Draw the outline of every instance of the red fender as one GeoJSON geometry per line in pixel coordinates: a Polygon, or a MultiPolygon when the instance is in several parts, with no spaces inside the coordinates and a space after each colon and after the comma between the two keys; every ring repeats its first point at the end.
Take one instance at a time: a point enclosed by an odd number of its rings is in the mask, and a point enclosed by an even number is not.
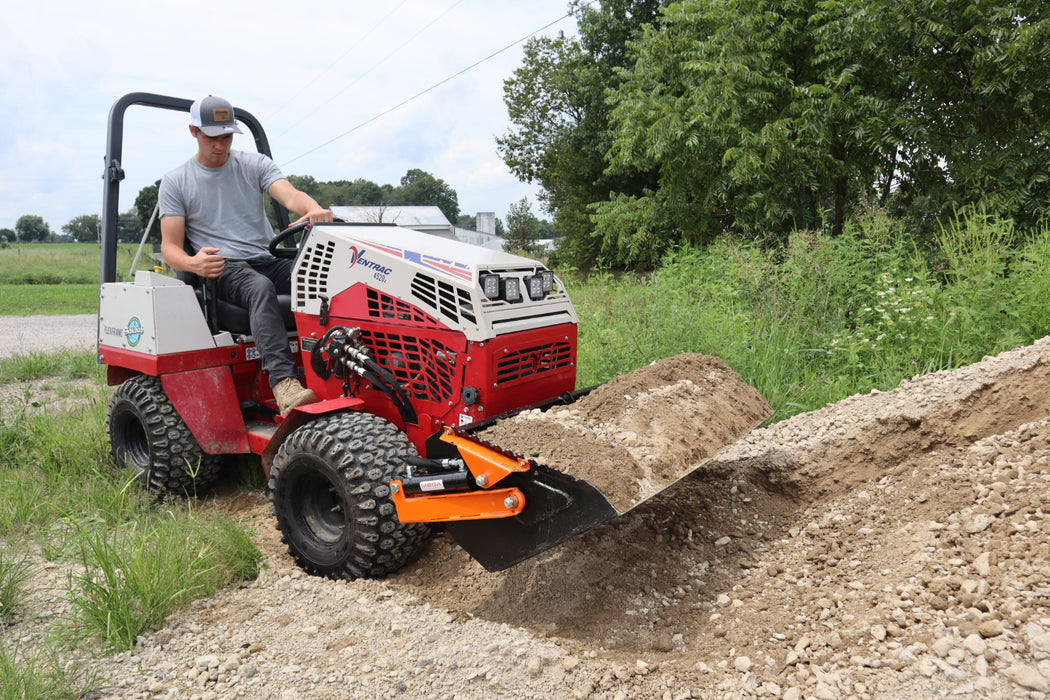
{"type": "Polygon", "coordinates": [[[281,422],[261,453],[261,461],[265,476],[269,479],[270,468],[277,451],[286,438],[296,429],[302,425],[321,416],[343,411],[354,410],[361,410],[365,405],[364,401],[355,397],[342,397],[310,404],[293,409],[281,422]]]}
{"type": "Polygon", "coordinates": [[[161,375],[163,390],[205,453],[214,454],[250,453],[251,449],[239,404],[232,373],[228,367],[214,367],[161,375]]]}

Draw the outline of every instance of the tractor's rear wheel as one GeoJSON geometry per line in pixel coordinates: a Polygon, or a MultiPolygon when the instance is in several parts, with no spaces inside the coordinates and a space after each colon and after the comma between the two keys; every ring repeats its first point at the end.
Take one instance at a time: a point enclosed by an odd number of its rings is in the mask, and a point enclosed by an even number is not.
{"type": "Polygon", "coordinates": [[[127,380],[117,388],[110,401],[107,416],[107,427],[113,456],[118,465],[129,469],[139,482],[154,492],[165,495],[192,496],[210,486],[218,475],[221,465],[221,457],[205,454],[163,390],[160,379],[146,375],[138,375],[127,380]]]}
{"type": "Polygon", "coordinates": [[[387,421],[367,413],[344,413],[322,417],[296,429],[279,448],[270,471],[269,488],[277,519],[277,525],[296,563],[309,573],[330,578],[379,578],[399,569],[416,555],[430,533],[424,524],[398,522],[388,483],[398,476],[406,458],[417,454],[405,435],[387,421]]]}

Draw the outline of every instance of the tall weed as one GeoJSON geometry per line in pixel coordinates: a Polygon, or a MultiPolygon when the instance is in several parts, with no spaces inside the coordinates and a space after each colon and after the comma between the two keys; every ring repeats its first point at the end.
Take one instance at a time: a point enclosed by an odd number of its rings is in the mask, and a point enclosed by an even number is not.
{"type": "Polygon", "coordinates": [[[86,666],[84,662],[70,660],[59,648],[45,647],[25,649],[13,644],[4,644],[0,638],[0,700],[73,700],[88,696],[89,691],[98,687],[101,681],[100,675],[86,666]]]}
{"type": "Polygon", "coordinates": [[[718,355],[762,393],[774,408],[774,421],[842,399],[850,394],[891,388],[904,379],[924,373],[956,367],[1046,335],[1050,328],[1047,294],[1050,290],[1050,232],[1041,232],[1014,249],[1017,235],[1010,223],[979,215],[954,221],[942,230],[932,249],[917,245],[916,238],[877,211],[856,218],[838,238],[812,232],[796,232],[782,248],[765,249],[746,241],[724,239],[702,249],[685,249],[672,252],[650,277],[604,275],[573,291],[581,318],[580,383],[595,383],[681,351],[718,355]]]}
{"type": "Polygon", "coordinates": [[[31,573],[26,555],[18,551],[7,542],[0,541],[0,628],[10,622],[21,605],[25,592],[24,587],[30,577],[31,573]]]}
{"type": "Polygon", "coordinates": [[[92,529],[78,532],[77,541],[85,571],[75,577],[70,598],[76,614],[75,627],[101,640],[115,650],[131,649],[138,635],[163,621],[172,610],[190,600],[211,594],[228,583],[255,578],[261,556],[244,531],[225,520],[204,519],[188,505],[182,509],[166,511],[153,518],[140,518],[115,529],[92,529]]]}
{"type": "Polygon", "coordinates": [[[1044,227],[1030,234],[1019,248],[1014,253],[1008,274],[1011,276],[1014,299],[1012,309],[1012,316],[1019,332],[1023,338],[1039,337],[1047,333],[1050,328],[1050,284],[1050,227],[1044,227]]]}

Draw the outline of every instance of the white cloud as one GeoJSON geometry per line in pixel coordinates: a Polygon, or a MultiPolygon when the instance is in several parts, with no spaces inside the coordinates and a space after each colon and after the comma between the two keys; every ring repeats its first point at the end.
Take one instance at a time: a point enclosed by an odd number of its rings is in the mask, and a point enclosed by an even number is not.
{"type": "MultiPolygon", "coordinates": [[[[0,110],[5,122],[0,134],[0,227],[11,227],[21,214],[40,214],[55,231],[75,215],[100,211],[106,122],[110,106],[125,93],[140,91],[194,98],[210,93],[222,95],[258,117],[267,131],[276,159],[289,174],[309,174],[320,180],[363,178],[394,185],[409,168],[422,168],[456,188],[464,214],[489,209],[503,218],[510,204],[527,195],[535,202],[535,188],[516,181],[497,155],[494,138],[508,129],[501,84],[521,62],[520,44],[439,86],[433,86],[567,13],[568,0],[537,0],[527,3],[474,0],[378,0],[368,3],[333,0],[306,0],[294,4],[235,0],[218,3],[122,0],[42,2],[9,6],[0,29],[0,110]],[[388,110],[431,87],[431,91],[384,115],[388,110]]],[[[136,192],[194,153],[184,114],[134,107],[126,113],[121,210],[132,207],[136,192]]],[[[566,19],[544,32],[574,31],[575,22],[566,19]]],[[[251,148],[250,138],[244,135],[235,147],[251,148]]]]}

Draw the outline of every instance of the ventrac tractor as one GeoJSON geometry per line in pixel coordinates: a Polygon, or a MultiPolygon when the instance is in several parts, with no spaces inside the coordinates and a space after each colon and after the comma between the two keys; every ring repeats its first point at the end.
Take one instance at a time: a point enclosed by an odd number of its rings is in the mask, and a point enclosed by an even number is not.
{"type": "MultiPolygon", "coordinates": [[[[282,229],[269,247],[273,255],[294,258],[290,296],[281,298],[290,343],[305,383],[319,399],[280,415],[249,330],[247,311],[218,299],[206,280],[139,270],[129,282],[116,281],[118,200],[125,112],[134,105],[189,112],[191,100],[134,92],[115,102],[110,113],[105,161],[98,353],[114,391],[106,417],[112,455],[150,489],[163,494],[192,494],[215,480],[226,455],[259,455],[279,529],[296,562],[310,573],[332,577],[379,577],[400,568],[417,553],[434,523],[446,527],[456,542],[491,571],[505,568],[617,514],[606,498],[589,484],[475,437],[478,429],[519,410],[572,400],[576,382],[577,315],[560,279],[538,262],[395,225],[340,223],[287,226],[287,211],[274,208],[282,229]]],[[[258,151],[271,154],[264,130],[250,113],[238,108],[235,115],[251,131],[258,151]]]]}

